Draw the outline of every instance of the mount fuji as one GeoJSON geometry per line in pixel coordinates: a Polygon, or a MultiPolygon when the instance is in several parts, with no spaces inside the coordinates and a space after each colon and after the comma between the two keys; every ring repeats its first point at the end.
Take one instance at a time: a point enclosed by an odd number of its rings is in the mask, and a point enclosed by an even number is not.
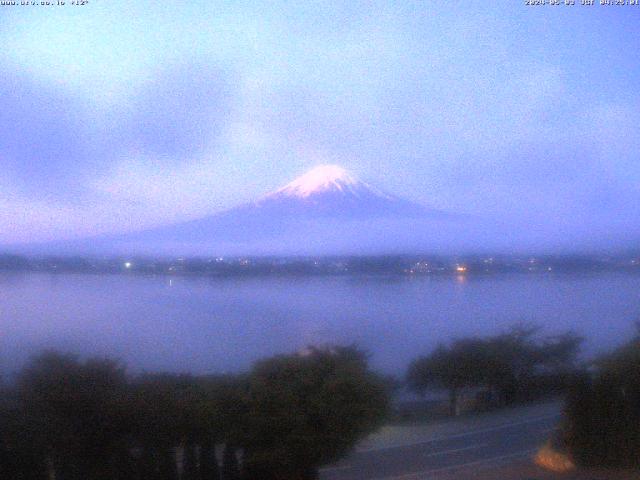
{"type": "Polygon", "coordinates": [[[336,165],[320,165],[281,188],[264,196],[256,202],[243,207],[243,210],[255,208],[263,212],[278,217],[283,216],[290,219],[299,218],[340,218],[361,219],[379,217],[412,217],[438,213],[419,205],[381,191],[354,177],[344,169],[336,165]]]}
{"type": "Polygon", "coordinates": [[[128,254],[177,254],[182,255],[239,254],[243,255],[270,254],[334,254],[383,252],[413,250],[425,246],[424,241],[437,235],[443,225],[457,224],[461,217],[423,206],[382,191],[356,178],[338,165],[320,165],[282,187],[254,201],[204,218],[123,235],[116,235],[77,242],[70,249],[77,251],[128,254]]]}

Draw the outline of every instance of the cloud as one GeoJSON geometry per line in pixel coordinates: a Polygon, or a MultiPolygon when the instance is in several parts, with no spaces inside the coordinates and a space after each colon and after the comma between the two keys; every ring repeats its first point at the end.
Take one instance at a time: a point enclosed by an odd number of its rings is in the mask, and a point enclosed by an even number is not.
{"type": "Polygon", "coordinates": [[[609,211],[630,219],[638,217],[634,202],[640,199],[639,137],[631,130],[638,124],[640,108],[637,92],[622,85],[638,62],[628,49],[605,50],[599,46],[606,36],[613,46],[633,28],[617,32],[599,17],[567,17],[475,3],[473,7],[433,11],[420,2],[298,6],[223,6],[194,2],[182,9],[114,1],[80,13],[69,10],[44,13],[39,8],[5,17],[0,39],[17,46],[0,54],[0,127],[4,135],[0,143],[0,199],[3,209],[0,242],[19,230],[70,235],[133,228],[207,214],[259,196],[318,162],[339,163],[381,187],[435,207],[502,218],[537,216],[539,221],[576,223],[597,218],[604,226],[609,211]]]}
{"type": "Polygon", "coordinates": [[[41,193],[48,195],[57,194],[66,195],[78,170],[88,170],[100,161],[91,154],[91,147],[84,141],[87,128],[83,107],[80,99],[61,91],[22,73],[5,69],[2,72],[2,82],[0,82],[0,129],[3,133],[0,145],[0,158],[3,172],[15,182],[17,188],[33,195],[41,193]]]}
{"type": "Polygon", "coordinates": [[[0,145],[0,159],[4,171],[16,185],[17,189],[36,197],[46,196],[72,201],[85,195],[88,181],[105,173],[122,153],[133,151],[162,163],[178,164],[190,160],[214,143],[228,117],[233,94],[221,71],[195,62],[158,71],[145,87],[135,92],[122,104],[105,109],[54,85],[5,67],[0,84],[0,128],[4,134],[0,145]]]}
{"type": "Polygon", "coordinates": [[[120,149],[135,149],[147,156],[156,156],[172,162],[178,162],[191,159],[211,147],[225,126],[230,115],[235,93],[231,84],[222,70],[211,66],[203,60],[189,62],[154,72],[152,77],[140,91],[134,92],[126,105],[117,110],[119,127],[115,138],[121,145],[120,149]]]}
{"type": "Polygon", "coordinates": [[[168,199],[167,191],[181,192],[182,199],[172,202],[188,214],[198,210],[198,200],[189,197],[205,189],[202,185],[204,179],[215,182],[204,170],[215,171],[216,149],[221,148],[219,140],[229,121],[234,94],[231,84],[222,70],[201,59],[192,59],[177,65],[166,66],[150,74],[150,80],[132,92],[120,104],[98,105],[55,83],[36,78],[14,67],[2,66],[3,80],[0,84],[0,126],[3,136],[0,146],[0,193],[2,240],[7,242],[58,236],[66,237],[115,230],[140,228],[140,217],[159,222],[166,221],[175,209],[163,209],[161,199],[168,199]],[[151,216],[148,210],[153,206],[158,207],[151,216]],[[114,188],[118,184],[128,189],[114,188]]]}

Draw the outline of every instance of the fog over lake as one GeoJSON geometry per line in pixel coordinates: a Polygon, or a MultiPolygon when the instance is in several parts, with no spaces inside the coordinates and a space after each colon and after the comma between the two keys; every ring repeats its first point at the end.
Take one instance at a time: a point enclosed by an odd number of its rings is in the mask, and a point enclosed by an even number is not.
{"type": "Polygon", "coordinates": [[[466,335],[497,333],[520,321],[540,323],[549,334],[572,329],[586,337],[586,352],[595,353],[624,341],[634,332],[636,320],[640,319],[640,276],[623,274],[524,274],[457,277],[452,276],[420,277],[286,277],[227,279],[163,276],[3,273],[0,277],[0,367],[4,371],[16,369],[32,352],[45,348],[58,348],[82,354],[103,354],[120,358],[134,370],[190,371],[196,373],[241,371],[248,368],[253,360],[272,354],[289,352],[314,343],[354,343],[370,352],[373,366],[387,373],[402,373],[412,358],[433,348],[439,342],[466,335]]]}

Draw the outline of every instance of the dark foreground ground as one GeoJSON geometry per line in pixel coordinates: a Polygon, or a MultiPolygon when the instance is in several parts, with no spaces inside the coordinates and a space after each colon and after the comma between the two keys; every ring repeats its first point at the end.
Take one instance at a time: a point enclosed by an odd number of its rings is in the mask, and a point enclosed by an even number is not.
{"type": "Polygon", "coordinates": [[[640,473],[636,472],[615,472],[598,470],[582,471],[561,474],[547,471],[537,466],[530,459],[513,461],[501,466],[489,466],[482,468],[469,468],[430,477],[413,477],[409,476],[405,477],[399,477],[408,480],[412,478],[432,478],[440,480],[636,480],[640,479],[640,473]]]}
{"type": "Polygon", "coordinates": [[[575,472],[568,474],[553,474],[535,465],[532,459],[541,445],[545,443],[556,427],[560,417],[561,404],[555,401],[424,425],[394,426],[386,427],[362,443],[351,456],[336,464],[323,469],[321,473],[321,480],[420,480],[424,479],[525,480],[553,480],[557,479],[576,480],[640,480],[640,474],[613,474],[609,472],[575,472]]]}

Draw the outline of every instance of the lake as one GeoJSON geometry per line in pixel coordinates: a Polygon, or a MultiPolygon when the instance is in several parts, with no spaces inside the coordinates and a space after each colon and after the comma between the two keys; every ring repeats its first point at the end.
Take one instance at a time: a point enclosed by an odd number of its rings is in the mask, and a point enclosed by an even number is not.
{"type": "Polygon", "coordinates": [[[232,372],[247,369],[254,360],[269,355],[294,351],[309,344],[354,343],[371,353],[372,366],[387,373],[402,373],[413,357],[426,353],[438,343],[458,336],[497,333],[518,322],[536,322],[550,335],[571,329],[585,336],[587,353],[594,353],[621,343],[635,332],[635,321],[640,318],[640,276],[628,274],[524,274],[459,277],[277,277],[218,279],[202,277],[66,274],[0,273],[0,369],[11,370],[22,364],[31,353],[46,348],[59,348],[79,353],[115,356],[123,360],[134,370],[190,371],[195,373],[232,372]]]}

